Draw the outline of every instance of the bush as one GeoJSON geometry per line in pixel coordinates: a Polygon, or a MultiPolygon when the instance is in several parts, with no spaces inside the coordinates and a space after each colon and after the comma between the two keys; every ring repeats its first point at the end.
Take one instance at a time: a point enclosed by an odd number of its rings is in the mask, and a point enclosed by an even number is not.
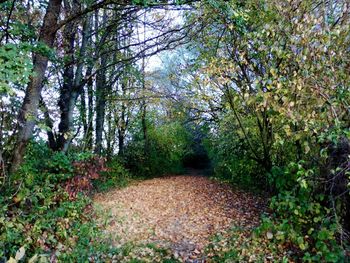
{"type": "Polygon", "coordinates": [[[237,129],[232,123],[232,118],[229,116],[221,122],[218,130],[210,135],[204,142],[204,144],[209,154],[213,168],[213,175],[217,178],[245,188],[252,188],[250,189],[265,187],[266,183],[265,171],[262,167],[249,157],[249,152],[246,143],[237,136],[236,135],[237,129]]]}
{"type": "Polygon", "coordinates": [[[299,164],[291,163],[284,173],[284,180],[279,179],[275,181],[279,194],[272,198],[270,206],[273,211],[273,215],[272,219],[266,219],[259,230],[268,230],[275,235],[277,241],[286,245],[294,247],[294,249],[304,261],[312,262],[316,261],[337,262],[344,260],[343,249],[338,242],[337,237],[342,228],[337,224],[332,215],[331,210],[325,206],[325,196],[322,192],[316,193],[318,185],[315,183],[314,178],[315,171],[312,169],[305,169],[302,161],[299,164]]]}
{"type": "Polygon", "coordinates": [[[116,158],[107,163],[107,170],[102,173],[99,179],[94,181],[93,184],[96,190],[100,192],[103,192],[116,187],[124,187],[128,185],[131,176],[130,175],[128,171],[124,167],[121,162],[116,158]]]}
{"type": "MultiPolygon", "coordinates": [[[[97,228],[93,223],[93,214],[91,208],[91,202],[89,198],[79,195],[74,201],[70,200],[68,195],[62,187],[46,183],[28,188],[22,185],[18,194],[14,196],[2,196],[0,200],[1,211],[0,222],[1,241],[0,246],[0,258],[8,258],[14,255],[19,248],[24,246],[26,251],[26,260],[34,255],[44,255],[49,258],[55,257],[60,258],[64,258],[68,256],[79,246],[87,245],[92,247],[95,241],[93,237],[99,233],[97,228]]],[[[84,257],[88,258],[88,254],[79,256],[84,257]]]]}
{"type": "Polygon", "coordinates": [[[83,192],[87,193],[92,191],[93,187],[92,181],[100,178],[100,174],[109,170],[106,166],[106,159],[96,156],[92,156],[94,157],[84,160],[78,161],[74,161],[72,164],[74,168],[74,177],[73,177],[65,182],[65,189],[69,195],[71,199],[76,198],[77,194],[83,192]]]}
{"type": "Polygon", "coordinates": [[[189,138],[189,134],[181,124],[177,122],[167,123],[160,125],[155,125],[148,128],[148,137],[146,141],[142,139],[137,139],[141,136],[136,136],[127,146],[125,150],[124,157],[127,164],[133,174],[139,177],[147,177],[161,175],[167,173],[179,173],[183,172],[183,162],[182,162],[187,150],[187,146],[189,138]]]}
{"type": "MultiPolygon", "coordinates": [[[[322,145],[315,144],[308,154],[300,155],[305,157],[304,160],[295,161],[296,146],[288,143],[281,145],[277,142],[272,147],[272,168],[268,171],[264,170],[258,163],[249,158],[249,152],[245,143],[239,140],[229,123],[222,121],[217,133],[211,135],[210,139],[206,143],[214,168],[214,175],[222,180],[243,186],[259,186],[273,194],[270,206],[272,213],[264,219],[262,225],[256,229],[255,234],[250,236],[246,244],[239,247],[230,247],[229,252],[219,255],[223,259],[231,256],[238,261],[250,260],[244,254],[243,249],[253,252],[257,247],[253,243],[269,244],[264,248],[280,259],[295,258],[310,262],[342,262],[346,259],[344,252],[347,245],[344,216],[347,212],[346,200],[340,198],[348,193],[344,188],[346,165],[347,146],[348,141],[341,144],[342,140],[336,135],[333,144],[329,142],[325,143],[326,149],[320,150],[322,145]],[[274,251],[277,247],[289,253],[285,254],[274,251]]],[[[264,260],[264,255],[260,254],[257,258],[264,260]]],[[[254,142],[254,136],[250,138],[254,142]]]]}
{"type": "MultiPolygon", "coordinates": [[[[222,261],[235,259],[237,261],[248,261],[253,259],[259,261],[265,261],[267,256],[279,261],[286,262],[290,259],[301,260],[307,262],[345,262],[344,247],[340,246],[339,237],[341,227],[334,219],[331,209],[328,209],[324,204],[326,198],[323,194],[315,192],[315,187],[313,179],[314,170],[310,169],[305,169],[301,162],[300,164],[291,163],[287,169],[273,169],[273,176],[271,179],[276,186],[278,194],[272,197],[270,205],[271,213],[263,217],[261,225],[251,233],[236,230],[232,232],[224,239],[229,249],[219,249],[219,253],[214,253],[216,261],[222,261]],[[284,174],[285,179],[282,179],[284,174]]],[[[213,247],[219,246],[217,241],[208,249],[213,252],[213,247]]]]}
{"type": "Polygon", "coordinates": [[[26,161],[19,171],[8,184],[6,188],[1,189],[0,202],[0,262],[15,256],[18,251],[26,253],[23,260],[27,261],[33,256],[44,258],[51,260],[84,262],[91,258],[101,258],[104,251],[110,250],[108,243],[96,224],[91,199],[85,195],[81,184],[72,185],[73,179],[78,177],[82,179],[91,180],[99,176],[98,172],[105,169],[104,160],[96,157],[82,158],[78,161],[71,163],[71,157],[60,153],[52,153],[43,143],[32,143],[26,155],[26,161]]]}

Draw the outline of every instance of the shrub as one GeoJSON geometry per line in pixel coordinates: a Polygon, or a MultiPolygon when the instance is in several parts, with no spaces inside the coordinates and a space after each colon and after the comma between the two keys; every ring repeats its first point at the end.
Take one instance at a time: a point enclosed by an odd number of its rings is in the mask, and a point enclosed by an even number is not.
{"type": "Polygon", "coordinates": [[[74,177],[73,177],[65,182],[65,189],[68,193],[70,198],[72,199],[76,198],[77,194],[83,192],[87,192],[91,191],[93,186],[92,184],[92,180],[96,180],[100,177],[100,173],[106,172],[108,169],[106,165],[106,159],[96,156],[92,156],[94,157],[85,160],[77,161],[73,162],[72,166],[74,167],[74,177]]]}
{"type": "Polygon", "coordinates": [[[93,184],[96,190],[100,192],[103,192],[115,187],[123,187],[127,186],[130,179],[130,175],[128,171],[124,167],[121,162],[116,158],[107,163],[107,167],[106,171],[102,172],[101,177],[100,175],[99,179],[94,181],[93,184]]]}
{"type": "Polygon", "coordinates": [[[148,129],[148,136],[146,141],[139,139],[137,135],[134,140],[127,145],[124,156],[126,162],[133,174],[139,177],[147,177],[161,175],[167,173],[179,173],[183,171],[183,163],[182,161],[186,153],[189,135],[185,128],[179,122],[175,122],[171,123],[167,123],[159,125],[150,126],[148,129]]]}
{"type": "Polygon", "coordinates": [[[262,167],[249,157],[250,155],[249,151],[245,142],[236,135],[237,131],[235,125],[233,125],[231,116],[227,116],[227,118],[221,121],[220,126],[216,132],[209,135],[208,139],[203,142],[209,154],[213,168],[213,175],[220,179],[245,188],[261,188],[261,186],[266,187],[266,182],[265,171],[262,167]]]}
{"type": "Polygon", "coordinates": [[[91,199],[82,193],[90,189],[90,185],[86,190],[75,178],[86,180],[91,184],[91,180],[97,178],[100,171],[106,171],[104,159],[88,156],[71,163],[71,157],[60,153],[52,153],[44,144],[40,143],[31,143],[25,159],[26,161],[19,171],[8,184],[6,188],[1,189],[0,202],[0,261],[5,261],[11,257],[15,258],[16,253],[26,251],[22,260],[28,261],[33,256],[49,260],[85,262],[92,258],[104,261],[103,257],[109,253],[110,247],[95,222],[91,199]]]}
{"type": "MultiPolygon", "coordinates": [[[[333,217],[332,211],[325,205],[326,197],[320,190],[317,194],[317,188],[318,184],[314,181],[315,170],[304,168],[302,161],[299,164],[291,163],[284,173],[284,179],[281,175],[275,181],[276,187],[280,192],[271,199],[270,207],[274,213],[269,218],[265,218],[261,226],[257,229],[257,233],[265,235],[269,233],[273,238],[272,242],[279,243],[293,251],[294,255],[308,262],[340,262],[344,260],[344,250],[338,241],[340,231],[341,227],[333,217]]],[[[281,170],[277,173],[283,174],[281,170]]]]}

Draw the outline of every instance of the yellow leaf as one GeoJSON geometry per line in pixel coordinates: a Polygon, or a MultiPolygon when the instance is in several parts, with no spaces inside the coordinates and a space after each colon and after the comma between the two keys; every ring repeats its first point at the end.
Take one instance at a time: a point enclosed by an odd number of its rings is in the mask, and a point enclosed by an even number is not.
{"type": "Polygon", "coordinates": [[[16,253],[15,258],[18,262],[20,260],[24,257],[25,253],[25,248],[22,246],[16,253]]]}
{"type": "Polygon", "coordinates": [[[12,257],[10,257],[10,259],[6,262],[9,263],[17,263],[17,260],[12,257]]]}
{"type": "Polygon", "coordinates": [[[311,150],[308,143],[306,142],[304,142],[305,152],[306,153],[307,153],[311,150]]]}
{"type": "Polygon", "coordinates": [[[36,253],[34,256],[29,259],[28,263],[33,263],[37,261],[38,260],[38,256],[36,253]]]}
{"type": "Polygon", "coordinates": [[[273,238],[273,234],[271,232],[267,232],[266,235],[268,239],[272,239],[273,238]]]}

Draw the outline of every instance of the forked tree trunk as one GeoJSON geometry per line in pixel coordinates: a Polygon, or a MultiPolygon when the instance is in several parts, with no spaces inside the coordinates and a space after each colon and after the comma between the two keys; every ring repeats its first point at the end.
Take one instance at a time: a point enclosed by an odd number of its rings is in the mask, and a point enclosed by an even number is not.
{"type": "MultiPolygon", "coordinates": [[[[59,151],[63,151],[65,152],[68,147],[67,143],[71,136],[70,132],[71,132],[73,113],[74,106],[76,98],[76,92],[74,92],[74,65],[73,67],[76,32],[76,26],[74,23],[70,23],[65,26],[63,35],[64,39],[63,38],[65,57],[66,57],[63,74],[63,84],[60,90],[60,96],[58,104],[61,113],[60,115],[59,132],[57,140],[57,149],[52,150],[59,151]]],[[[65,8],[69,9],[70,8],[65,1],[65,8]]]]}
{"type": "MultiPolygon", "coordinates": [[[[25,97],[22,106],[18,115],[18,125],[17,142],[14,151],[10,170],[12,173],[16,171],[22,162],[25,153],[26,147],[33,133],[33,131],[36,121],[40,98],[44,78],[48,63],[48,57],[42,54],[36,53],[33,60],[33,72],[26,90],[25,97]]],[[[40,32],[39,41],[43,43],[50,48],[52,48],[55,40],[57,24],[61,9],[62,0],[50,0],[47,7],[46,12],[40,32]]]]}
{"type": "Polygon", "coordinates": [[[84,64],[82,59],[85,55],[86,51],[90,23],[89,23],[88,19],[84,21],[80,51],[80,58],[78,58],[79,62],[74,75],[74,67],[72,62],[75,60],[74,56],[74,52],[76,37],[76,32],[77,30],[76,25],[72,24],[67,25],[64,33],[66,44],[66,56],[70,58],[66,63],[64,73],[63,75],[64,81],[60,96],[59,105],[61,112],[61,118],[59,126],[59,135],[57,143],[57,150],[64,152],[68,150],[71,141],[73,137],[73,115],[77,100],[83,89],[82,77],[83,73],[82,73],[84,64]]]}

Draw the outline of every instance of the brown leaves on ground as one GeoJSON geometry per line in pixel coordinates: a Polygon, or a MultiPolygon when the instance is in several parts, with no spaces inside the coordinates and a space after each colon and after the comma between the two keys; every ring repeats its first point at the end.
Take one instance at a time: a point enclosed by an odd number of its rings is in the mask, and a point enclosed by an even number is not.
{"type": "Polygon", "coordinates": [[[112,219],[107,230],[115,237],[116,246],[128,243],[154,243],[166,248],[170,248],[176,259],[185,260],[203,257],[203,250],[209,243],[211,235],[226,231],[233,225],[249,228],[257,225],[264,203],[262,199],[245,192],[233,189],[228,185],[217,182],[201,176],[187,175],[189,176],[175,176],[159,178],[139,182],[124,189],[119,189],[96,196],[95,202],[112,215],[112,219]]]}

